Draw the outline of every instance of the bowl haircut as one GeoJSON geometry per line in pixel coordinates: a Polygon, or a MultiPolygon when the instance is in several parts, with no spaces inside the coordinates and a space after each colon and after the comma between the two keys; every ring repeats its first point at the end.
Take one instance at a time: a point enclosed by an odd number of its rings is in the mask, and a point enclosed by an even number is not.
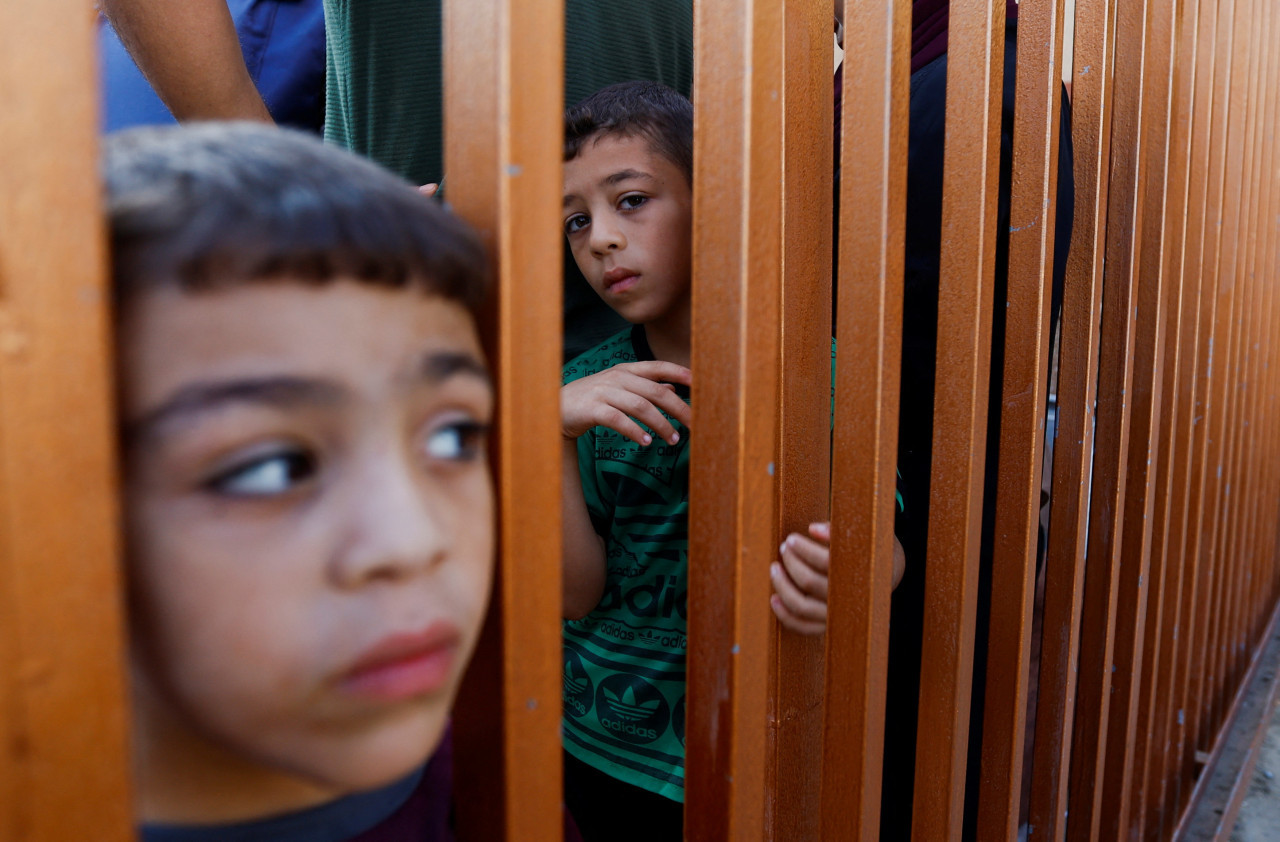
{"type": "Polygon", "coordinates": [[[102,159],[113,273],[112,287],[117,311],[139,293],[171,285],[192,293],[230,288],[245,284],[284,281],[320,285],[339,278],[391,288],[414,288],[461,304],[476,316],[488,293],[490,273],[483,246],[471,229],[435,201],[421,196],[413,186],[372,163],[301,133],[254,123],[206,123],[187,126],[137,128],[111,135],[105,140],[102,159]]]}

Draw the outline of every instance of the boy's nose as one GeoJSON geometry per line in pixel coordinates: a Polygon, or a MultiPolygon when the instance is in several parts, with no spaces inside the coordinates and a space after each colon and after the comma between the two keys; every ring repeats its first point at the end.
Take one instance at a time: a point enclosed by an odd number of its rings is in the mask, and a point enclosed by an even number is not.
{"type": "MultiPolygon", "coordinates": [[[[448,556],[452,538],[448,516],[410,464],[394,464],[367,474],[346,497],[346,513],[337,515],[345,521],[346,531],[331,564],[331,578],[340,588],[355,588],[379,580],[400,580],[428,571],[448,556]]],[[[388,459],[393,464],[402,460],[388,459]]]]}
{"type": "Polygon", "coordinates": [[[591,239],[590,243],[593,253],[600,256],[623,249],[626,245],[626,239],[620,227],[607,220],[602,221],[593,221],[591,228],[591,239]]]}

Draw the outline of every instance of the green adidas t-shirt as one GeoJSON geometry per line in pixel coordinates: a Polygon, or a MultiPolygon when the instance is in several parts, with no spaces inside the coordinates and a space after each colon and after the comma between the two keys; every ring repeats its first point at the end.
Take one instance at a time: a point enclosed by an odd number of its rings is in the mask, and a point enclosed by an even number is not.
{"type": "MultiPolygon", "coordinates": [[[[645,448],[606,427],[594,427],[578,439],[577,450],[584,497],[594,528],[605,540],[607,573],[605,593],[599,605],[583,619],[563,623],[563,736],[565,749],[576,758],[624,782],[683,802],[686,705],[689,468],[688,429],[671,419],[681,437],[675,446],[658,440],[645,448]]],[[[622,363],[654,359],[641,326],[632,326],[565,365],[562,382],[568,383],[622,363]]],[[[831,345],[833,412],[836,347],[831,345]]],[[[677,385],[677,392],[688,402],[688,388],[677,385]]],[[[900,490],[896,500],[900,512],[903,504],[900,490]]]]}
{"type": "MultiPolygon", "coordinates": [[[[581,620],[564,622],[564,747],[571,755],[619,780],[682,802],[684,783],[685,700],[687,643],[689,440],[688,429],[674,422],[682,438],[674,446],[658,440],[645,448],[606,427],[595,427],[578,439],[579,464],[585,500],[595,528],[605,539],[607,570],[605,593],[598,607],[581,620]]],[[[653,359],[640,326],[625,330],[570,362],[563,370],[566,383],[625,362],[653,359]]]]}

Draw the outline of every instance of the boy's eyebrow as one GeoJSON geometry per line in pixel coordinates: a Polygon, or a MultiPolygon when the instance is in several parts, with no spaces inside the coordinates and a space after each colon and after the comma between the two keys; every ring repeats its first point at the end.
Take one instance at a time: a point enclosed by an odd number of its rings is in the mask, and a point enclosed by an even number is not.
{"type": "Polygon", "coordinates": [[[196,383],[184,387],[163,403],[136,420],[126,424],[124,431],[126,442],[153,436],[163,428],[185,417],[194,416],[237,403],[263,404],[276,407],[293,407],[303,405],[321,405],[337,403],[342,397],[344,391],[335,384],[319,380],[289,376],[268,377],[196,383]]]}
{"type": "Polygon", "coordinates": [[[642,171],[631,169],[626,169],[614,173],[603,179],[602,183],[610,186],[623,181],[634,179],[655,180],[654,176],[648,173],[642,171]]]}
{"type": "MultiPolygon", "coordinates": [[[[626,169],[610,174],[600,181],[603,186],[612,186],[618,183],[629,180],[636,179],[652,181],[656,180],[655,176],[643,171],[632,169],[626,169]]],[[[563,198],[562,207],[567,206],[579,197],[573,194],[566,194],[563,198]]]]}
{"type": "MultiPolygon", "coordinates": [[[[196,383],[184,387],[163,403],[140,418],[125,425],[124,434],[126,442],[152,437],[165,427],[183,419],[239,403],[257,404],[280,408],[337,404],[343,399],[345,391],[335,383],[309,378],[290,376],[272,376],[267,377],[196,383]]],[[[491,386],[491,378],[484,364],[471,353],[442,351],[425,353],[416,367],[416,379],[422,379],[432,384],[440,383],[462,373],[482,380],[486,386],[491,386]]]]}
{"type": "Polygon", "coordinates": [[[463,374],[481,379],[487,386],[491,386],[491,379],[488,371],[483,362],[470,353],[454,351],[437,351],[424,353],[417,368],[419,375],[432,384],[438,384],[456,375],[463,374]]]}

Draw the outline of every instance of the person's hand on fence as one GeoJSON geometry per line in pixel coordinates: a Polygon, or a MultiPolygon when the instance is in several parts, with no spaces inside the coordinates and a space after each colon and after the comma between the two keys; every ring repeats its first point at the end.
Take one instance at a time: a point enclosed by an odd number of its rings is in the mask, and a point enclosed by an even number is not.
{"type": "Polygon", "coordinates": [[[679,442],[679,434],[663,412],[688,427],[691,415],[689,406],[676,392],[672,384],[690,385],[692,376],[689,368],[660,360],[620,364],[567,384],[561,388],[562,434],[568,439],[578,438],[594,426],[605,426],[642,445],[649,445],[654,438],[640,425],[647,427],[654,435],[671,444],[679,442]]]}
{"type": "Polygon", "coordinates": [[[826,628],[830,550],[830,522],[810,523],[807,536],[797,533],[789,534],[780,547],[779,560],[771,565],[771,577],[774,593],[771,597],[771,606],[779,622],[787,629],[802,634],[821,634],[826,628]]]}

